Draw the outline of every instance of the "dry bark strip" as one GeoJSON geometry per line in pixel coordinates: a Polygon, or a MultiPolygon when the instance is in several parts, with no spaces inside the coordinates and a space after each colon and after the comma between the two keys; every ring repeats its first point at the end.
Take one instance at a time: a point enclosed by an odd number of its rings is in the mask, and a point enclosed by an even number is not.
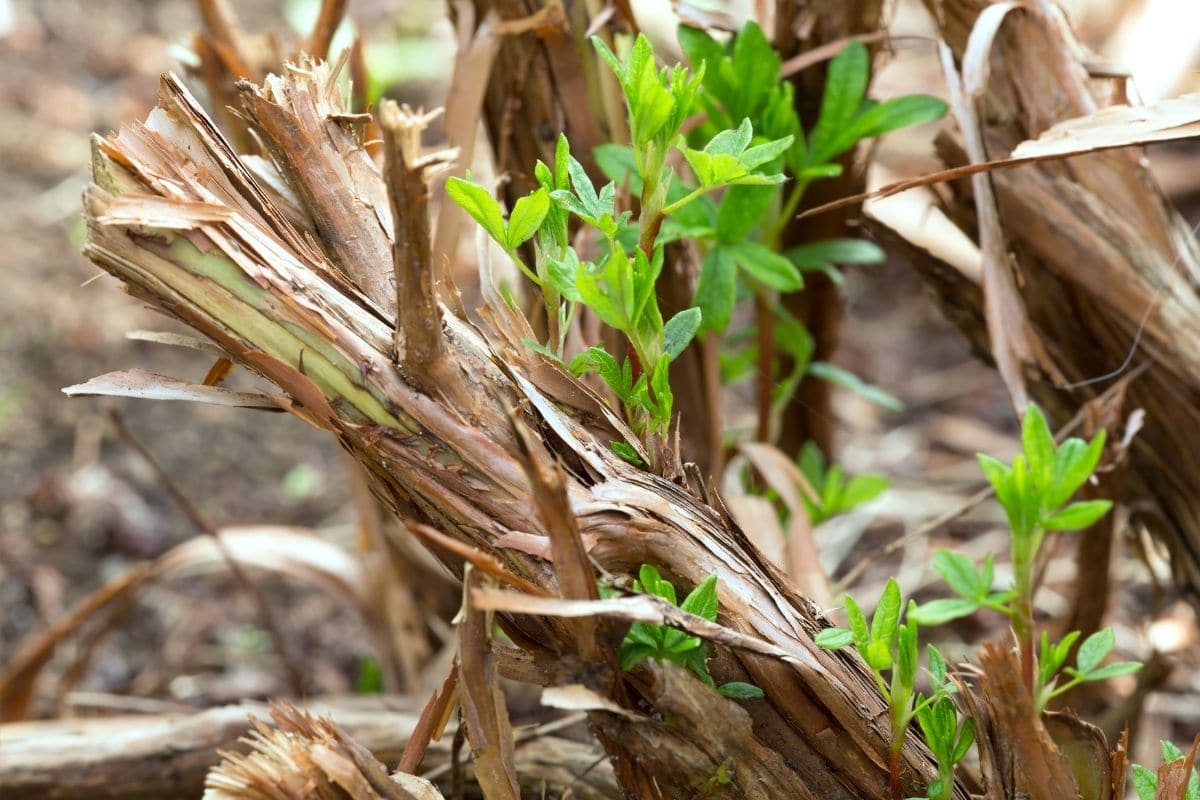
{"type": "MultiPolygon", "coordinates": [[[[558,589],[554,565],[541,557],[495,545],[505,534],[526,533],[557,539],[542,519],[512,417],[535,433],[563,469],[563,493],[594,564],[619,575],[651,561],[683,589],[716,572],[720,576],[722,625],[801,656],[796,664],[748,652],[721,652],[711,665],[717,680],[748,679],[764,689],[767,699],[743,704],[751,724],[714,727],[704,734],[731,764],[741,786],[763,786],[763,797],[815,796],[828,800],[883,800],[887,795],[887,717],[883,701],[857,658],[818,649],[811,639],[826,623],[725,517],[678,485],[627,464],[612,453],[607,442],[625,435],[583,386],[519,345],[529,326],[503,309],[490,309],[491,339],[442,306],[438,328],[442,348],[435,386],[394,357],[394,333],[411,309],[400,307],[400,324],[356,288],[311,239],[292,226],[178,80],[165,77],[159,107],[145,125],[129,125],[116,137],[95,141],[94,184],[87,190],[88,257],[123,281],[130,292],[183,321],[218,345],[230,358],[269,379],[292,399],[291,413],[332,433],[365,468],[373,491],[396,513],[428,524],[497,560],[504,570],[545,589],[558,589]],[[179,216],[167,226],[153,224],[137,207],[143,196],[160,216],[163,199],[179,203],[179,216]],[[196,201],[229,209],[221,220],[189,211],[196,201]]],[[[712,778],[710,764],[690,761],[642,736],[604,737],[618,763],[633,763],[663,785],[702,787],[712,778]]],[[[510,638],[536,661],[578,665],[579,630],[567,620],[505,615],[499,618],[510,638]]],[[[904,748],[905,791],[917,795],[934,775],[927,750],[913,738],[904,748]]],[[[716,702],[698,683],[647,694],[679,708],[716,702]]],[[[324,188],[329,194],[375,192],[375,188],[334,183],[324,188]]],[[[294,84],[314,81],[313,70],[295,70],[279,79],[294,84]]],[[[272,96],[295,95],[300,87],[273,85],[272,96]]],[[[308,167],[294,160],[279,166],[282,176],[308,167]]],[[[623,773],[627,791],[640,788],[630,773],[623,773]]],[[[315,86],[316,96],[334,96],[330,87],[315,86]]],[[[586,664],[573,682],[589,682],[586,664]]]]}
{"type": "MultiPolygon", "coordinates": [[[[1200,422],[1200,250],[1186,224],[1165,198],[1138,152],[1115,149],[1058,162],[1041,162],[991,173],[1004,234],[1019,274],[1018,284],[1032,327],[1066,384],[1039,370],[1025,375],[1031,396],[1063,420],[1125,373],[1147,362],[1151,368],[1129,384],[1126,408],[1146,411],[1146,424],[1133,443],[1120,494],[1135,510],[1134,517],[1170,547],[1176,584],[1195,604],[1200,600],[1200,450],[1194,445],[1200,422]]],[[[1007,14],[990,54],[991,77],[982,100],[982,130],[989,159],[1001,158],[1063,120],[1086,116],[1111,100],[1087,78],[1048,2],[1036,2],[1007,14]]],[[[946,314],[984,354],[992,352],[986,332],[980,288],[962,272],[916,251],[913,260],[946,314]]],[[[977,19],[992,4],[985,0],[928,2],[939,13],[941,35],[961,61],[977,19]]],[[[947,212],[968,234],[978,230],[972,187],[960,180],[952,184],[947,212]]],[[[968,161],[961,146],[947,136],[938,141],[944,162],[955,167],[968,161]]]]}

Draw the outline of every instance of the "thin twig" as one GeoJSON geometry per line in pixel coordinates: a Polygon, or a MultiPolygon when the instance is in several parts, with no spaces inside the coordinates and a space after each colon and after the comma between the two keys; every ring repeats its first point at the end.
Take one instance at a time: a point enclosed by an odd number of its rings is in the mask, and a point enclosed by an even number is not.
{"type": "Polygon", "coordinates": [[[385,101],[380,109],[379,116],[385,145],[385,176],[394,224],[393,266],[397,304],[396,352],[407,368],[429,384],[434,383],[430,370],[442,355],[442,319],[435,288],[428,208],[429,193],[420,161],[420,134],[433,116],[413,113],[391,101],[385,101]]]}
{"type": "Polygon", "coordinates": [[[290,650],[269,604],[260,588],[250,580],[227,547],[218,530],[206,516],[182,491],[153,455],[136,437],[125,423],[119,411],[114,409],[109,411],[110,420],[121,439],[149,465],[170,497],[196,528],[211,537],[235,580],[251,597],[257,608],[261,623],[271,636],[284,666],[293,696],[302,697],[304,693],[303,677],[290,650]]]}

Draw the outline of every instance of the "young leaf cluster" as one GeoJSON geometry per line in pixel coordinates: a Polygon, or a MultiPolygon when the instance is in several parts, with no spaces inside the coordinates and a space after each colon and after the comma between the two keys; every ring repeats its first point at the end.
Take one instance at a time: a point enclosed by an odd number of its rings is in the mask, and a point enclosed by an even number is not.
{"type": "MultiPolygon", "coordinates": [[[[917,710],[916,719],[925,739],[937,762],[939,777],[928,786],[925,800],[952,800],[954,786],[954,768],[965,757],[974,741],[974,721],[969,717],[960,718],[956,703],[947,693],[943,693],[936,701],[917,710]]],[[[930,645],[928,659],[932,685],[936,689],[947,684],[946,665],[937,650],[930,645]]]]}
{"type": "MultiPolygon", "coordinates": [[[[628,670],[646,658],[670,661],[691,670],[702,682],[726,696],[739,699],[762,698],[763,692],[758,687],[742,682],[730,682],[717,686],[707,668],[708,650],[702,639],[671,627],[639,622],[632,625],[619,650],[618,658],[621,669],[628,670]]],[[[714,574],[693,589],[682,603],[678,603],[674,586],[652,565],[643,564],[634,585],[635,590],[660,597],[688,612],[715,623],[718,610],[717,585],[718,577],[714,574]]]]}
{"type": "Polygon", "coordinates": [[[874,500],[886,490],[889,482],[885,476],[874,474],[866,474],[848,477],[839,465],[827,465],[824,455],[816,444],[810,441],[802,449],[798,461],[799,468],[816,494],[812,497],[806,490],[800,493],[811,524],[817,525],[837,515],[849,512],[858,506],[874,500]]]}
{"type": "Polygon", "coordinates": [[[1068,501],[1093,473],[1104,449],[1104,430],[1090,441],[1072,438],[1057,446],[1042,413],[1035,405],[1030,405],[1021,426],[1022,451],[1010,465],[979,452],[979,462],[1008,518],[1013,558],[1014,586],[1012,593],[991,594],[991,569],[990,558],[979,573],[966,557],[945,551],[937,552],[933,566],[959,598],[952,601],[935,601],[917,611],[917,617],[927,625],[935,625],[973,613],[979,606],[987,606],[1009,616],[1018,632],[1032,630],[1031,608],[1034,562],[1047,530],[1076,530],[1089,527],[1113,506],[1108,500],[1084,500],[1068,505],[1068,501]]]}
{"type": "Polygon", "coordinates": [[[1096,632],[1083,641],[1076,654],[1076,663],[1074,667],[1066,667],[1065,672],[1070,679],[1058,687],[1058,673],[1063,667],[1072,647],[1080,635],[1080,631],[1072,631],[1056,644],[1051,643],[1047,634],[1042,633],[1034,698],[1036,711],[1043,711],[1049,701],[1083,683],[1104,680],[1136,672],[1143,666],[1137,662],[1119,662],[1104,664],[1104,660],[1114,647],[1115,639],[1112,629],[1107,628],[1096,632]]]}
{"type": "MultiPolygon", "coordinates": [[[[792,85],[781,78],[782,61],[757,24],[750,22],[726,44],[719,43],[703,30],[682,26],[677,37],[690,62],[703,72],[696,102],[705,120],[688,134],[693,148],[717,141],[721,131],[747,124],[763,141],[790,142],[790,146],[772,148],[776,158],[762,167],[764,171],[786,171],[793,178],[785,192],[780,185],[734,185],[725,191],[718,203],[696,208],[686,228],[704,255],[694,302],[703,311],[703,331],[723,334],[739,300],[751,296],[770,310],[745,331],[735,333],[730,344],[741,348],[724,359],[723,373],[727,383],[753,373],[747,368],[758,361],[756,327],[768,324],[776,356],[769,388],[773,409],[783,408],[809,369],[813,346],[807,329],[778,303],[778,294],[801,290],[806,272],[823,272],[839,283],[842,277],[835,264],[882,262],[885,254],[871,242],[844,238],[810,243],[781,252],[779,238],[811,181],[840,175],[842,168],[836,159],[863,139],[944,115],[944,102],[921,94],[877,103],[865,97],[869,76],[869,55],[862,43],[851,43],[832,61],[817,124],[807,137],[795,108],[792,85]],[[782,375],[784,358],[791,368],[782,375]]],[[[860,381],[845,381],[851,390],[872,389],[860,381]]],[[[870,399],[889,398],[878,392],[870,399]]]]}
{"type": "Polygon", "coordinates": [[[834,627],[823,630],[815,637],[815,643],[822,648],[833,650],[854,646],[866,663],[880,691],[888,699],[892,729],[892,746],[895,751],[902,745],[904,735],[917,713],[955,691],[954,685],[945,679],[944,662],[931,646],[929,654],[941,664],[941,681],[935,684],[933,694],[924,698],[914,690],[919,666],[918,625],[910,620],[902,624],[902,597],[895,578],[889,580],[877,605],[869,625],[858,603],[848,594],[844,597],[849,628],[834,627]]]}
{"type": "Polygon", "coordinates": [[[729,186],[776,184],[784,177],[759,170],[792,143],[790,139],[756,142],[748,120],[718,134],[702,148],[689,148],[679,129],[692,108],[701,77],[681,66],[658,68],[648,41],[639,35],[624,61],[613,54],[600,38],[592,41],[617,78],[625,97],[633,143],[618,156],[597,154],[598,161],[630,178],[641,196],[637,215],[616,209],[617,193],[614,181],[597,190],[562,136],[557,144],[554,167],[539,162],[534,171],[540,187],[515,203],[507,221],[489,192],[467,181],[452,179],[447,186],[451,197],[473,217],[542,292],[550,324],[551,344],[538,350],[562,358],[566,331],[579,304],[589,308],[602,322],[626,335],[630,352],[620,360],[597,345],[570,362],[574,373],[597,372],[621,402],[632,427],[638,435],[665,434],[671,420],[673,401],[668,379],[669,363],[687,346],[703,322],[700,308],[685,309],[664,323],[655,289],[664,263],[660,232],[669,218],[688,219],[689,207],[710,192],[729,186]],[[570,221],[573,216],[589,233],[598,256],[588,261],[573,247],[570,221]],[[671,150],[679,150],[700,182],[687,186],[666,160],[671,150]],[[525,262],[520,249],[532,243],[533,267],[525,262]]]}
{"type": "MultiPolygon", "coordinates": [[[[967,557],[942,548],[934,556],[933,567],[957,596],[933,600],[911,610],[908,618],[924,625],[937,625],[970,615],[983,606],[1008,616],[1019,637],[1028,642],[1027,652],[1032,655],[1033,622],[1032,617],[1033,568],[1046,531],[1073,531],[1095,524],[1112,506],[1107,500],[1069,501],[1096,470],[1106,437],[1102,429],[1089,443],[1074,437],[1056,446],[1042,411],[1030,405],[1022,424],[1022,451],[1010,466],[982,453],[978,458],[985,474],[992,485],[1009,521],[1014,578],[1012,590],[993,592],[994,556],[988,555],[980,569],[967,557]]],[[[1075,667],[1066,667],[1067,681],[1060,686],[1058,676],[1081,632],[1071,632],[1054,645],[1043,632],[1036,672],[1029,668],[1035,707],[1040,713],[1049,701],[1080,684],[1130,674],[1142,666],[1135,661],[1102,665],[1115,644],[1111,628],[1091,634],[1078,649],[1075,667]]]]}
{"type": "Polygon", "coordinates": [[[990,558],[979,572],[964,556],[942,551],[935,556],[934,567],[959,597],[952,600],[935,601],[919,609],[915,615],[925,624],[938,624],[970,614],[983,605],[1008,615],[1019,632],[1032,630],[1031,601],[1034,562],[1047,531],[1069,531],[1090,527],[1111,508],[1111,502],[1104,500],[1068,502],[1096,469],[1104,446],[1105,434],[1101,430],[1089,443],[1075,437],[1056,445],[1042,412],[1032,404],[1026,413],[1022,428],[1022,450],[1009,466],[990,456],[979,454],[979,462],[1006,514],[1010,527],[1014,580],[1014,591],[998,594],[991,593],[992,569],[990,558]]]}
{"type": "Polygon", "coordinates": [[[746,117],[734,119],[707,138],[702,146],[689,147],[681,133],[683,123],[694,110],[698,90],[704,78],[704,65],[698,65],[694,75],[684,66],[657,68],[650,43],[639,34],[625,62],[615,56],[599,37],[593,39],[595,47],[614,72],[625,96],[631,136],[631,152],[641,208],[639,218],[639,247],[648,254],[656,245],[666,217],[680,213],[694,201],[711,192],[727,187],[779,184],[784,176],[777,170],[767,169],[794,142],[790,134],[754,141],[753,123],[746,117]],[[667,156],[674,149],[680,150],[698,183],[694,187],[685,185],[667,164],[667,156]],[[681,195],[677,187],[686,187],[681,195]]]}
{"type": "Polygon", "coordinates": [[[983,606],[1008,615],[1012,592],[993,592],[994,574],[994,555],[988,555],[979,569],[969,557],[946,549],[939,549],[933,557],[933,567],[957,596],[949,598],[941,598],[922,604],[910,613],[910,618],[926,626],[935,626],[970,615],[983,606]]]}

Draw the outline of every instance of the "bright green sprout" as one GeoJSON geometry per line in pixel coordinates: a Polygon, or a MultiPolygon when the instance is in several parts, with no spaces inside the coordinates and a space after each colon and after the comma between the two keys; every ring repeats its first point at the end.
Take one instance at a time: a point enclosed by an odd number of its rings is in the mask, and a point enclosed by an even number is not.
{"type": "MultiPolygon", "coordinates": [[[[922,713],[957,691],[957,687],[946,678],[945,662],[933,647],[928,648],[933,693],[926,697],[915,691],[915,685],[919,667],[918,625],[910,619],[914,605],[910,600],[907,622],[901,623],[903,604],[900,589],[893,577],[888,582],[874,612],[869,626],[860,606],[849,594],[845,595],[845,605],[850,628],[824,628],[815,638],[815,643],[822,648],[836,650],[853,646],[864,660],[880,692],[888,702],[891,728],[890,767],[893,796],[899,798],[900,776],[900,754],[909,725],[922,713]]],[[[952,777],[953,761],[948,768],[952,777]]]]}
{"type": "Polygon", "coordinates": [[[1008,617],[1022,645],[1022,666],[1039,713],[1053,699],[1079,684],[1127,674],[1141,667],[1135,661],[1101,666],[1113,645],[1112,630],[1103,630],[1089,637],[1079,649],[1076,666],[1066,670],[1070,680],[1058,687],[1056,677],[1080,633],[1072,632],[1055,646],[1042,636],[1040,660],[1034,670],[1032,601],[1034,565],[1046,532],[1084,530],[1097,522],[1111,507],[1110,500],[1069,501],[1097,469],[1106,438],[1103,429],[1088,442],[1072,437],[1057,446],[1043,414],[1036,406],[1029,406],[1022,424],[1022,453],[1015,456],[1010,466],[982,453],[978,456],[981,467],[994,489],[1009,521],[1014,578],[1012,590],[993,592],[994,558],[989,555],[979,569],[966,556],[939,549],[932,565],[958,597],[935,600],[920,606],[909,617],[925,625],[939,625],[971,614],[986,606],[1008,617]]]}
{"type": "MultiPolygon", "coordinates": [[[[742,682],[730,682],[717,686],[707,668],[708,651],[703,639],[671,627],[638,622],[632,625],[620,648],[618,657],[621,669],[629,670],[646,658],[670,661],[691,670],[702,682],[726,696],[737,699],[750,699],[762,697],[763,691],[756,686],[742,682]]],[[[688,612],[712,622],[716,621],[718,609],[717,586],[718,578],[714,574],[693,589],[682,603],[678,603],[674,586],[663,578],[655,567],[645,564],[640,567],[638,580],[634,584],[634,590],[660,597],[688,612]]]]}

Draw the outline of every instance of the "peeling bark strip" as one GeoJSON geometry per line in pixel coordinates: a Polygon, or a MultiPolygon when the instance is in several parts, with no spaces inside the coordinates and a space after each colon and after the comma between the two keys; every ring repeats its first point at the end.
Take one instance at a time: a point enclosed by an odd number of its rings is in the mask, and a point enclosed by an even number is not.
{"type": "MultiPolygon", "coordinates": [[[[213,341],[230,358],[263,375],[291,399],[290,411],[333,434],[364,467],[373,490],[397,515],[430,525],[489,558],[494,567],[551,595],[586,593],[579,548],[587,541],[590,562],[613,573],[627,574],[643,562],[653,563],[683,589],[719,574],[722,627],[794,656],[787,662],[768,654],[718,647],[711,668],[717,680],[751,680],[765,691],[766,699],[734,703],[670,668],[652,668],[650,686],[625,675],[608,700],[620,703],[622,690],[635,691],[678,725],[591,712],[628,793],[654,787],[675,797],[722,786],[720,775],[733,776],[731,796],[836,800],[886,800],[888,733],[886,706],[857,657],[820,650],[811,639],[825,621],[724,517],[679,485],[625,463],[607,445],[623,435],[620,423],[605,415],[588,390],[554,365],[531,358],[520,342],[529,327],[505,308],[485,308],[492,340],[442,306],[435,386],[417,357],[395,363],[391,314],[362,294],[332,261],[339,250],[320,233],[322,228],[381,241],[390,228],[354,204],[354,198],[381,198],[385,184],[378,172],[336,166],[337,178],[301,208],[298,229],[250,172],[175,78],[165,77],[161,105],[147,120],[95,144],[94,183],[86,191],[87,257],[125,282],[129,291],[186,323],[213,341]],[[495,544],[518,534],[546,537],[555,561],[495,544]],[[154,217],[141,220],[111,214],[114,206],[138,195],[154,197],[154,217]],[[573,516],[575,530],[557,525],[561,513],[573,516]],[[317,225],[316,206],[335,218],[317,225]],[[178,208],[174,219],[161,220],[166,207],[178,208]],[[318,231],[318,247],[302,229],[318,231]],[[530,432],[523,444],[514,430],[530,432]]],[[[596,638],[569,620],[503,613],[498,621],[530,658],[557,668],[554,680],[606,691],[580,649],[594,653],[596,638]]],[[[902,750],[906,794],[918,795],[935,775],[928,752],[913,737],[902,750]]],[[[302,196],[304,160],[257,167],[284,190],[302,196]]],[[[330,124],[330,118],[288,111],[282,103],[274,108],[302,142],[330,124]]],[[[242,86],[250,109],[277,95],[282,79],[270,79],[264,89],[242,86]]],[[[363,280],[383,281],[394,267],[386,261],[357,267],[376,271],[363,280]]],[[[329,86],[306,84],[312,96],[340,102],[329,86]]],[[[428,253],[419,235],[396,253],[428,253]]],[[[319,65],[290,79],[333,74],[319,65]]],[[[487,673],[462,663],[464,682],[487,673]]],[[[459,570],[460,559],[442,550],[442,557],[459,570]]],[[[403,226],[424,225],[416,213],[403,226]]]]}
{"type": "Polygon", "coordinates": [[[261,90],[246,80],[238,83],[244,110],[275,164],[306,209],[328,257],[381,309],[394,313],[396,293],[389,264],[393,225],[392,212],[377,168],[351,124],[338,117],[347,110],[335,80],[341,64],[331,69],[329,63],[304,60],[284,76],[269,75],[261,90]],[[330,186],[340,186],[339,191],[329,191],[330,186]]]}

